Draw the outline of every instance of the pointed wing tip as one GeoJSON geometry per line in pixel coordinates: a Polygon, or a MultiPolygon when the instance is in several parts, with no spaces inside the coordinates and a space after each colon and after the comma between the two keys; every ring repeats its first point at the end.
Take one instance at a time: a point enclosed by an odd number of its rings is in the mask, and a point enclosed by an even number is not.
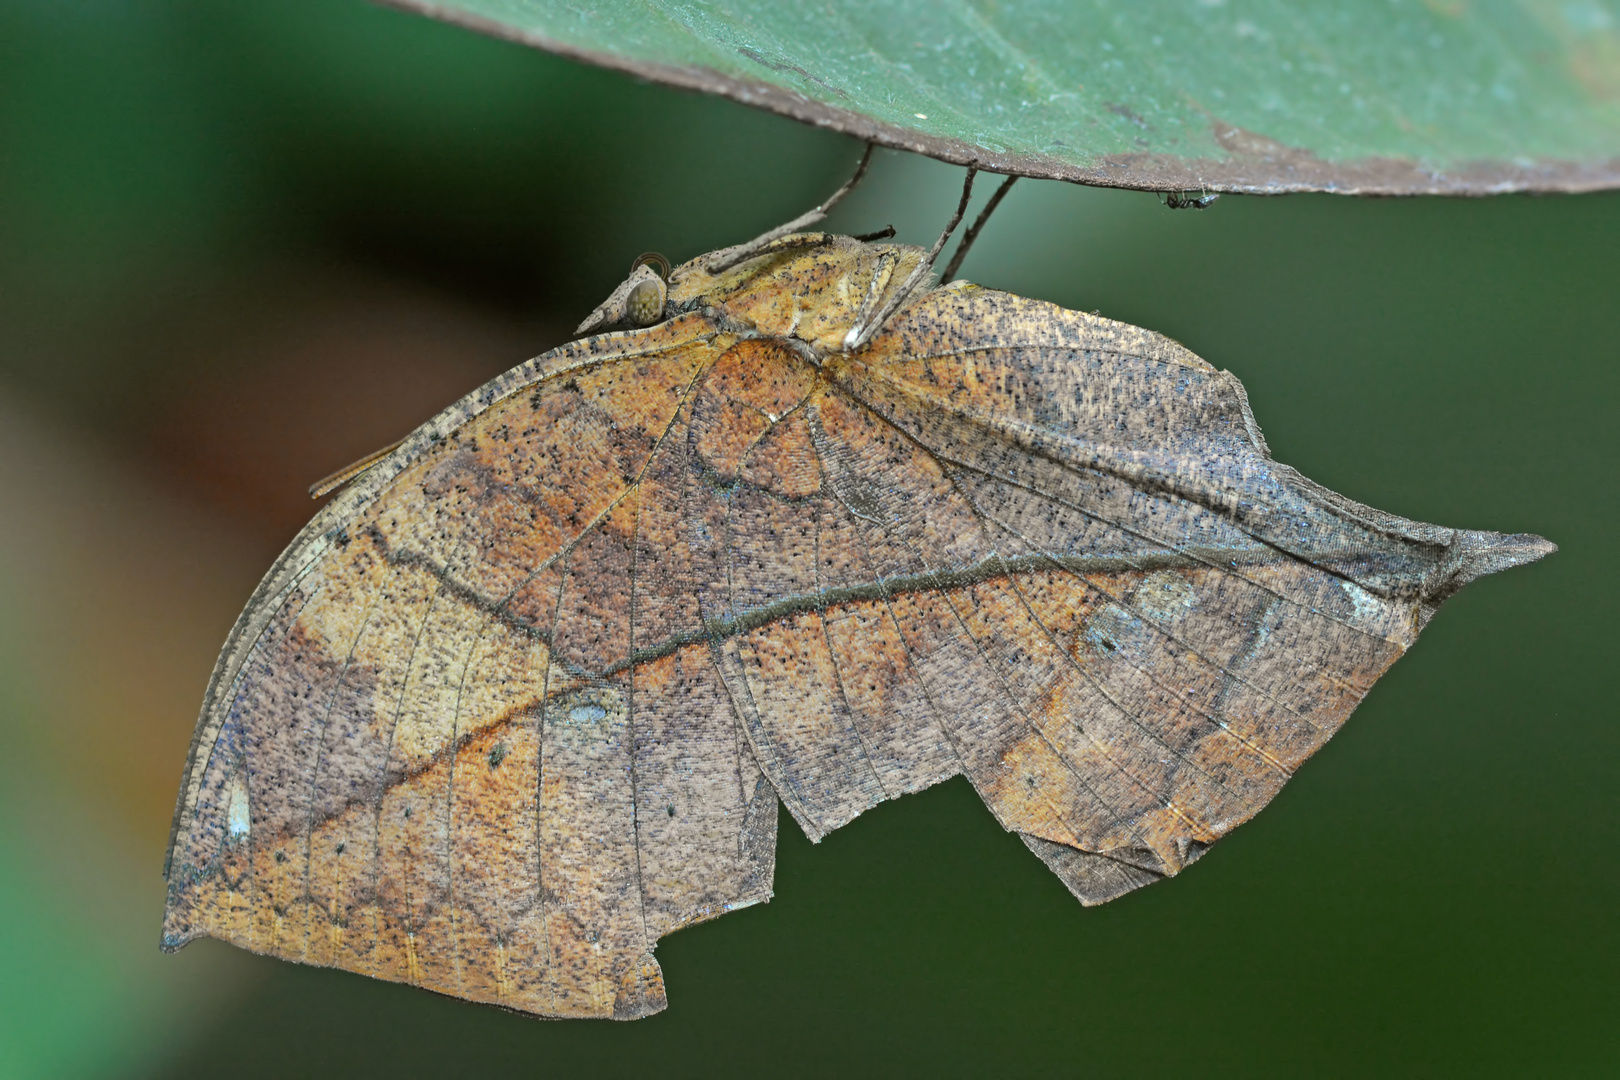
{"type": "Polygon", "coordinates": [[[164,954],[173,954],[179,952],[189,944],[196,935],[187,931],[177,931],[166,922],[160,936],[159,947],[164,954]]]}
{"type": "Polygon", "coordinates": [[[1452,556],[1447,562],[1448,570],[1425,599],[1428,603],[1436,605],[1478,578],[1539,560],[1556,551],[1558,546],[1535,534],[1504,534],[1486,531],[1458,531],[1452,543],[1452,556]]]}
{"type": "Polygon", "coordinates": [[[1504,534],[1489,532],[1465,532],[1460,535],[1459,543],[1464,565],[1469,571],[1469,580],[1492,573],[1537,561],[1558,550],[1557,545],[1535,534],[1504,534]]]}
{"type": "Polygon", "coordinates": [[[1071,894],[1085,907],[1099,906],[1146,885],[1162,879],[1166,874],[1146,867],[1050,841],[1020,832],[1019,839],[1056,874],[1071,894]]]}

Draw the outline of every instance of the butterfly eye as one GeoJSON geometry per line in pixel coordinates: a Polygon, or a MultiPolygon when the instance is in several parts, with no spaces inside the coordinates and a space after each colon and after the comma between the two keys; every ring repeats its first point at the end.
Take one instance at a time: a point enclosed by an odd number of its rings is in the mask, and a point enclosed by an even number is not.
{"type": "Polygon", "coordinates": [[[575,329],[577,334],[596,333],[615,326],[649,327],[663,320],[668,293],[667,282],[671,272],[670,262],[661,254],[650,252],[637,257],[626,280],[575,329]]]}
{"type": "Polygon", "coordinates": [[[632,326],[643,327],[650,326],[662,320],[667,292],[663,278],[650,278],[641,281],[631,289],[626,299],[625,318],[632,326]]]}

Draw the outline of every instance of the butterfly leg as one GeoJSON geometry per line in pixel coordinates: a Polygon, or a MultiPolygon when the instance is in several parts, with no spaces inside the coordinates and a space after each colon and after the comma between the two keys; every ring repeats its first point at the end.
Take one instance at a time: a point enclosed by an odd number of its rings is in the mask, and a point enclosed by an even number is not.
{"type": "Polygon", "coordinates": [[[974,222],[965,233],[952,259],[942,274],[940,281],[941,286],[952,280],[978,235],[1002,200],[1018,178],[1015,174],[1007,177],[991,197],[974,222]]]}
{"type": "Polygon", "coordinates": [[[344,486],[389,455],[404,442],[402,438],[367,455],[311,485],[308,489],[311,499],[318,499],[344,486]]]}
{"type": "Polygon", "coordinates": [[[704,267],[709,274],[718,274],[758,254],[778,240],[824,219],[833,206],[849,193],[861,179],[868,167],[875,145],[869,142],[853,176],[826,200],[810,211],[741,245],[717,252],[704,267]]]}
{"type": "Polygon", "coordinates": [[[848,331],[843,342],[843,351],[848,352],[859,348],[868,342],[914,291],[926,281],[940,252],[962,220],[971,197],[973,182],[978,170],[969,165],[958,207],[933,246],[905,279],[870,316],[863,314],[848,331]]]}

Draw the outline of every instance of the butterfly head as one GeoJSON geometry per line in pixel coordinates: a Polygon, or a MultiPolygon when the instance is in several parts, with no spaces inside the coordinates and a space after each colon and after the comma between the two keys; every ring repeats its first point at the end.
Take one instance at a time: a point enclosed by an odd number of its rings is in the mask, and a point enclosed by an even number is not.
{"type": "Polygon", "coordinates": [[[669,261],[661,254],[649,252],[638,256],[633,263],[628,277],[576,329],[576,334],[589,334],[617,328],[645,328],[667,319],[668,283],[671,271],[669,261]]]}

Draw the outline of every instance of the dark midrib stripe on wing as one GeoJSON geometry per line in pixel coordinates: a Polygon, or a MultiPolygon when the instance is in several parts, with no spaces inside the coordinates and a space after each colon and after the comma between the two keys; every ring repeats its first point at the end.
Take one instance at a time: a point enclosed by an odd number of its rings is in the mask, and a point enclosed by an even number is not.
{"type": "MultiPolygon", "coordinates": [[[[721,618],[705,619],[701,626],[640,647],[598,671],[572,670],[573,674],[607,679],[633,666],[665,657],[693,644],[740,635],[786,617],[845,604],[875,601],[906,592],[954,589],[1016,574],[1062,569],[1081,574],[1147,572],[1164,569],[1202,569],[1260,565],[1292,560],[1275,549],[1257,543],[1250,548],[1196,547],[1116,555],[1081,556],[1049,553],[1008,557],[993,554],[971,565],[889,577],[864,584],[795,594],[721,618]]],[[[446,567],[417,552],[390,548],[378,537],[388,563],[414,565],[437,578],[448,592],[477,609],[489,613],[514,630],[551,646],[550,635],[531,623],[514,617],[505,604],[454,578],[446,567]]]]}

